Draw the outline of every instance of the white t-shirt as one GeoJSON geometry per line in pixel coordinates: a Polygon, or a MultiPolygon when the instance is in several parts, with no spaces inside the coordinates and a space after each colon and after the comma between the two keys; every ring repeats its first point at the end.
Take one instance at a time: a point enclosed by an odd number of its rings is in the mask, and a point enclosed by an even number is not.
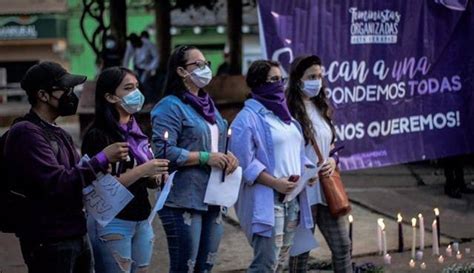
{"type": "Polygon", "coordinates": [[[265,119],[270,128],[274,149],[275,165],[274,176],[277,178],[288,177],[292,175],[301,175],[301,142],[304,140],[302,135],[294,123],[287,124],[280,120],[277,116],[272,113],[265,115],[265,119]]]}
{"type": "MultiPolygon", "coordinates": [[[[305,101],[304,102],[307,113],[312,123],[314,130],[315,134],[314,136],[315,138],[324,160],[328,159],[331,147],[331,143],[333,135],[330,126],[324,118],[321,113],[311,101],[305,101]]],[[[307,189],[308,197],[311,205],[320,203],[325,204],[325,199],[321,190],[319,182],[317,182],[314,186],[310,187],[308,185],[307,189]]],[[[314,149],[312,145],[308,144],[305,148],[306,156],[316,165],[318,161],[318,158],[314,149]]]]}
{"type": "Polygon", "coordinates": [[[217,124],[212,124],[208,122],[206,122],[209,128],[210,128],[211,136],[211,152],[216,153],[214,152],[218,152],[219,132],[217,124]]]}

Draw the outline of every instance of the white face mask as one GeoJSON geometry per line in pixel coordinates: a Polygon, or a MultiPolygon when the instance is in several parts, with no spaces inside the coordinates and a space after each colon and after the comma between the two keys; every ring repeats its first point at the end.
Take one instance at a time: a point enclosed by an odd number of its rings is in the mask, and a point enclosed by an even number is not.
{"type": "Polygon", "coordinates": [[[190,77],[193,82],[198,88],[202,88],[208,85],[209,83],[212,79],[212,72],[210,68],[206,65],[203,69],[199,68],[194,69],[190,74],[190,77]]]}
{"type": "Polygon", "coordinates": [[[121,106],[125,109],[124,110],[130,114],[134,114],[138,112],[142,109],[145,99],[143,95],[140,91],[139,89],[135,89],[135,90],[123,97],[122,98],[121,106]]]}
{"type": "Polygon", "coordinates": [[[309,80],[303,81],[302,91],[306,96],[311,97],[309,98],[315,97],[319,94],[322,86],[322,80],[320,79],[316,79],[318,80],[309,80]]]}

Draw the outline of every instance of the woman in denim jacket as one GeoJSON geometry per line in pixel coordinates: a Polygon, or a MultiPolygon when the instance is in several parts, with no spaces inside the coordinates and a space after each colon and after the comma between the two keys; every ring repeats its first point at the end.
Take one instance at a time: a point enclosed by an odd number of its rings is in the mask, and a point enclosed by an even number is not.
{"type": "Polygon", "coordinates": [[[248,239],[254,250],[254,258],[247,272],[281,272],[290,252],[297,226],[308,231],[312,227],[313,222],[305,189],[292,201],[283,203],[282,197],[292,191],[295,187],[295,183],[289,181],[289,175],[302,175],[306,166],[315,167],[305,158],[303,138],[299,124],[291,116],[286,104],[284,92],[284,84],[278,62],[261,60],[254,62],[249,69],[246,80],[248,85],[251,89],[252,98],[246,101],[243,110],[238,114],[231,127],[233,136],[230,145],[230,149],[237,157],[243,169],[243,181],[236,207],[236,211],[241,225],[248,239]]]}
{"type": "Polygon", "coordinates": [[[221,207],[204,204],[204,198],[210,174],[211,167],[223,168],[228,173],[234,172],[238,165],[238,160],[231,154],[224,154],[227,124],[218,111],[209,95],[202,88],[209,83],[212,77],[212,73],[209,67],[209,63],[198,48],[187,46],[180,46],[172,53],[168,66],[168,73],[164,89],[166,97],[161,100],[154,108],[151,113],[153,132],[152,141],[156,157],[164,157],[166,144],[166,158],[170,160],[170,172],[177,171],[173,181],[174,185],[163,208],[159,213],[162,222],[167,236],[170,260],[170,272],[210,272],[215,262],[218,248],[223,232],[221,207]],[[163,138],[166,131],[169,135],[168,139],[163,138]]]}

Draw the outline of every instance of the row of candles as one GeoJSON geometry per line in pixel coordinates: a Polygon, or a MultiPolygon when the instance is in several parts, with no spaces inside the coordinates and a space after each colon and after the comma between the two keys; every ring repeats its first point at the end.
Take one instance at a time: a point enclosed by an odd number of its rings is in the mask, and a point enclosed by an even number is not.
{"type": "MultiPolygon", "coordinates": [[[[412,217],[411,222],[413,231],[412,232],[411,259],[408,265],[413,268],[416,265],[415,260],[423,260],[423,251],[425,247],[425,228],[423,214],[418,214],[418,219],[412,217]],[[419,227],[419,251],[416,250],[417,234],[417,222],[419,227]]],[[[384,220],[382,217],[377,220],[377,239],[379,254],[383,255],[385,264],[391,264],[391,257],[387,250],[387,238],[384,220]]],[[[440,225],[439,208],[434,208],[435,219],[432,224],[432,243],[433,241],[432,252],[433,256],[437,256],[439,264],[444,262],[444,257],[439,253],[440,245],[440,225]]],[[[402,223],[403,219],[399,212],[397,216],[398,228],[398,252],[403,252],[404,248],[403,227],[402,223]]],[[[454,243],[452,248],[450,244],[446,249],[446,256],[451,257],[454,251],[458,260],[463,258],[459,248],[459,243],[454,243]]],[[[349,225],[349,237],[352,243],[353,223],[353,215],[348,215],[349,225]]],[[[420,266],[421,269],[426,269],[426,264],[422,263],[420,266]]],[[[466,253],[470,253],[470,249],[466,248],[466,253]]]]}

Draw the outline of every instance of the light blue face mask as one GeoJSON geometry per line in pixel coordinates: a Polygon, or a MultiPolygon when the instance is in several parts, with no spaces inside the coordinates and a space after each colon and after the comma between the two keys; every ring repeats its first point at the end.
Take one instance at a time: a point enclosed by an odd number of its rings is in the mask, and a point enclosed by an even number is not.
{"type": "Polygon", "coordinates": [[[145,99],[145,98],[139,89],[136,89],[130,93],[122,98],[122,100],[121,104],[125,111],[129,113],[129,114],[133,114],[138,112],[142,109],[145,99]]]}
{"type": "Polygon", "coordinates": [[[301,89],[304,94],[310,98],[315,97],[319,94],[322,86],[322,80],[320,79],[316,79],[318,80],[309,80],[303,81],[303,85],[301,89]]]}

